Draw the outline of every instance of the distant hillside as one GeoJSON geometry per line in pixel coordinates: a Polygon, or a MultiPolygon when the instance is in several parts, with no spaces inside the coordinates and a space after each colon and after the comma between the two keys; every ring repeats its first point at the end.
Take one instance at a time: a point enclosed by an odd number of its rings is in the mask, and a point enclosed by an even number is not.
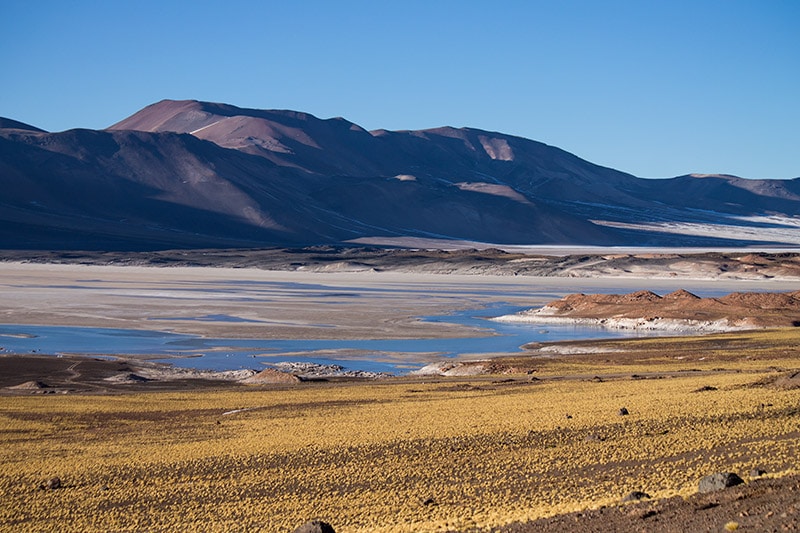
{"type": "Polygon", "coordinates": [[[800,180],[749,180],[728,176],[687,176],[665,180],[647,180],[588,162],[560,149],[519,137],[473,129],[442,128],[414,131],[368,131],[342,118],[324,120],[296,111],[242,109],[226,104],[166,100],[147,107],[103,131],[77,130],[51,134],[10,119],[0,119],[0,183],[4,192],[0,205],[0,248],[145,250],[150,249],[285,246],[332,244],[362,239],[378,242],[407,237],[505,244],[696,246],[753,244],[800,245],[800,180]]]}

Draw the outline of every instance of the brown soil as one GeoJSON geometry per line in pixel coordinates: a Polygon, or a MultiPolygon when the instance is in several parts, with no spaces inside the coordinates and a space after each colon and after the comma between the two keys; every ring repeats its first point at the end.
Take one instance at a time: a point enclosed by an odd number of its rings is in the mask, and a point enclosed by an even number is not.
{"type": "Polygon", "coordinates": [[[800,476],[794,475],[778,479],[756,479],[745,484],[706,494],[697,493],[685,499],[677,497],[656,501],[647,501],[578,512],[530,522],[513,524],[493,531],[507,533],[543,532],[599,532],[603,531],[634,532],[662,531],[669,532],[700,531],[797,531],[800,527],[800,476]]]}
{"type": "Polygon", "coordinates": [[[145,365],[154,368],[159,366],[151,363],[130,361],[122,359],[105,359],[74,355],[57,357],[48,355],[29,354],[23,355],[6,354],[0,356],[0,394],[42,394],[95,393],[206,389],[227,386],[236,386],[235,382],[202,378],[182,378],[168,377],[156,380],[148,379],[137,379],[138,373],[145,365]]]}

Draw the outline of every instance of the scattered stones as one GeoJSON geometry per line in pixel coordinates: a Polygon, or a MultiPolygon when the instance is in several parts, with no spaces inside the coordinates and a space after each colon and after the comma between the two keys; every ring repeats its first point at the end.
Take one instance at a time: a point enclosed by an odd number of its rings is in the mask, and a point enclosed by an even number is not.
{"type": "Polygon", "coordinates": [[[713,492],[744,483],[744,482],[737,474],[729,472],[724,472],[722,473],[717,473],[703,477],[699,482],[698,492],[702,493],[713,492]]]}
{"type": "Polygon", "coordinates": [[[284,361],[269,364],[276,370],[285,373],[294,375],[302,379],[311,379],[337,377],[375,379],[389,377],[390,374],[380,372],[376,372],[355,370],[349,370],[340,365],[332,364],[323,364],[308,362],[298,362],[284,361]]]}
{"type": "Polygon", "coordinates": [[[651,497],[650,495],[644,492],[640,491],[633,491],[625,496],[622,500],[622,502],[629,502],[640,501],[646,499],[650,499],[651,497]]]}
{"type": "Polygon", "coordinates": [[[302,525],[296,529],[295,529],[294,533],[335,533],[334,528],[329,524],[323,521],[317,520],[313,520],[302,525]]]}
{"type": "Polygon", "coordinates": [[[619,409],[618,414],[620,416],[625,416],[629,415],[629,412],[627,408],[625,407],[623,407],[619,409]]]}
{"type": "Polygon", "coordinates": [[[587,442],[601,442],[605,440],[602,436],[595,434],[590,434],[585,437],[584,441],[587,442]]]}

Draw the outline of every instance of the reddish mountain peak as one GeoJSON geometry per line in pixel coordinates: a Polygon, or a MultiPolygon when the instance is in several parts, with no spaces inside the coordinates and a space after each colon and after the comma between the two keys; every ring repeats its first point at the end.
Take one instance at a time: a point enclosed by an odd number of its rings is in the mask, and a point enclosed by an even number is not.
{"type": "Polygon", "coordinates": [[[309,113],[290,110],[266,110],[237,107],[229,104],[191,100],[163,100],[146,107],[127,118],[109,127],[108,130],[118,130],[129,129],[145,131],[172,131],[182,133],[189,133],[224,119],[234,117],[243,117],[277,122],[290,127],[308,126],[310,124],[322,123],[351,129],[354,124],[340,117],[324,120],[309,113]]]}

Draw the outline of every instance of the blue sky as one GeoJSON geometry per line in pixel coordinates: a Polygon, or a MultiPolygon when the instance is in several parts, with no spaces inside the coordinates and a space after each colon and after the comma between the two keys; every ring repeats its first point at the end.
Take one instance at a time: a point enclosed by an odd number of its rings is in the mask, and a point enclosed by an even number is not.
{"type": "Polygon", "coordinates": [[[558,146],[590,161],[645,177],[666,177],[689,173],[727,173],[753,178],[794,178],[800,174],[800,0],[611,0],[445,1],[428,0],[300,1],[0,0],[0,114],[53,131],[80,127],[98,129],[109,126],[149,104],[165,98],[219,101],[244,107],[296,109],[324,118],[342,116],[368,129],[420,129],[444,125],[472,127],[518,135],[558,146]]]}

